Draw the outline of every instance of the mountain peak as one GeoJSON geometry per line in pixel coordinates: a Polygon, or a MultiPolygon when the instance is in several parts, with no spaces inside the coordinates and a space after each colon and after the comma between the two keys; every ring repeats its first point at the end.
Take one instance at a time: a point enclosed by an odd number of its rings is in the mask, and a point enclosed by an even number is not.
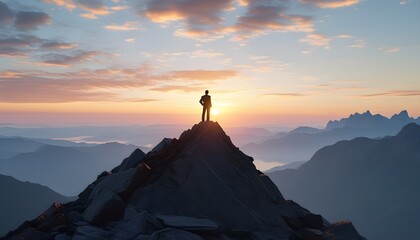
{"type": "MultiPolygon", "coordinates": [[[[53,219],[68,219],[66,228],[59,228],[64,230],[71,229],[67,233],[75,239],[86,239],[88,234],[93,239],[133,239],[137,236],[148,235],[160,239],[159,234],[170,231],[179,231],[172,234],[170,239],[203,239],[197,235],[215,235],[214,239],[228,239],[225,235],[233,234],[233,239],[288,239],[307,228],[316,228],[322,234],[331,234],[327,229],[336,225],[327,223],[320,215],[313,214],[292,201],[286,201],[278,189],[270,179],[255,168],[252,157],[247,156],[236,147],[217,122],[200,122],[182,133],[178,139],[169,139],[162,141],[159,147],[143,156],[135,152],[112,171],[103,173],[79,195],[79,199],[64,206],[60,209],[52,209],[45,212],[41,220],[36,219],[28,226],[40,226],[43,235],[42,239],[53,239],[57,232],[53,230],[62,223],[53,219]],[[84,220],[85,226],[76,225],[84,220]],[[71,220],[70,216],[80,216],[71,220]]],[[[355,231],[342,233],[350,239],[364,239],[355,231]]],[[[9,236],[18,235],[29,225],[23,225],[21,228],[9,234],[9,236]]],[[[345,225],[351,228],[351,223],[345,225]]]]}
{"type": "Polygon", "coordinates": [[[406,125],[405,125],[398,134],[397,137],[402,138],[411,139],[418,138],[416,137],[420,136],[420,125],[419,125],[415,123],[410,123],[406,125]]]}
{"type": "Polygon", "coordinates": [[[352,114],[347,118],[343,118],[339,120],[329,121],[327,124],[326,129],[329,130],[335,128],[343,128],[347,127],[355,129],[355,128],[360,129],[377,129],[381,128],[390,129],[397,131],[406,124],[417,120],[413,118],[409,117],[408,112],[404,110],[397,114],[395,114],[390,118],[385,117],[379,114],[373,114],[368,110],[362,114],[358,113],[352,114]]]}
{"type": "Polygon", "coordinates": [[[393,119],[410,119],[409,115],[407,110],[405,110],[401,111],[399,114],[395,114],[390,118],[393,119]]]}
{"type": "Polygon", "coordinates": [[[361,115],[372,116],[371,112],[370,111],[370,110],[367,110],[366,112],[361,115]]]}

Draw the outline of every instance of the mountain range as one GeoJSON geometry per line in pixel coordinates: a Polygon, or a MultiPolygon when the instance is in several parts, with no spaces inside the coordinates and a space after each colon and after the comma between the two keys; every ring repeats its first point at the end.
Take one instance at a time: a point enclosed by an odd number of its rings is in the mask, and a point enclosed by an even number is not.
{"type": "Polygon", "coordinates": [[[291,198],[315,212],[323,214],[329,219],[336,220],[345,217],[349,219],[371,240],[387,240],[404,239],[411,240],[418,239],[418,235],[415,229],[419,226],[418,216],[420,215],[420,209],[418,205],[420,201],[420,189],[417,185],[420,181],[420,126],[414,123],[406,125],[396,136],[387,137],[380,139],[371,139],[362,137],[351,140],[341,141],[331,146],[327,146],[316,152],[310,160],[297,169],[290,169],[268,173],[270,177],[287,198],[291,198]]]}
{"type": "Polygon", "coordinates": [[[300,127],[287,133],[280,133],[261,143],[253,143],[247,144],[241,147],[244,152],[253,156],[259,160],[274,162],[286,163],[302,161],[306,161],[310,159],[316,151],[325,146],[331,145],[341,140],[349,140],[358,137],[364,137],[377,138],[397,134],[400,129],[407,124],[413,122],[420,124],[420,118],[415,119],[409,116],[406,110],[387,118],[378,114],[372,115],[369,110],[362,114],[356,113],[340,120],[329,121],[325,129],[321,129],[306,127],[300,127]]]}
{"type": "Polygon", "coordinates": [[[256,168],[252,163],[253,159],[239,150],[216,122],[201,122],[181,134],[179,139],[165,139],[145,156],[138,154],[139,148],[109,172],[104,172],[82,192],[78,196],[77,200],[64,204],[54,204],[37,218],[24,223],[1,239],[128,239],[140,240],[151,239],[190,239],[194,240],[213,239],[253,239],[258,240],[277,239],[281,240],[292,239],[308,240],[317,239],[365,240],[349,221],[330,223],[320,215],[314,214],[291,200],[286,200],[270,179],[256,168]]]}
{"type": "Polygon", "coordinates": [[[47,187],[27,182],[23,182],[9,176],[0,175],[0,231],[0,237],[9,231],[19,226],[23,221],[31,219],[38,216],[40,212],[41,212],[50,206],[55,201],[64,203],[75,199],[65,197],[53,191],[47,187]]]}
{"type": "Polygon", "coordinates": [[[74,143],[67,141],[45,140],[21,138],[16,137],[10,138],[4,137],[0,139],[0,155],[7,158],[0,159],[0,173],[11,176],[23,181],[27,181],[47,186],[57,192],[66,196],[74,196],[87,186],[90,182],[94,180],[96,175],[110,168],[119,162],[119,159],[127,157],[137,146],[117,143],[95,144],[74,143]]]}

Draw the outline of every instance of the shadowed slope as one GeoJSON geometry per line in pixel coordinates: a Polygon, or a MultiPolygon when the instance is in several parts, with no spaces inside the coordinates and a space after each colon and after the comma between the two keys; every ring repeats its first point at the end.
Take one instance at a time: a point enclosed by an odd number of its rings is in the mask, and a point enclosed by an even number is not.
{"type": "Polygon", "coordinates": [[[128,239],[142,240],[149,239],[257,239],[271,239],[288,240],[295,237],[305,240],[316,239],[332,240],[337,238],[345,240],[364,240],[349,222],[330,224],[319,215],[313,214],[292,201],[286,201],[270,179],[255,168],[251,157],[247,156],[234,146],[219,124],[214,122],[201,122],[183,133],[179,139],[165,139],[144,157],[137,150],[111,171],[103,173],[79,195],[79,200],[63,205],[54,205],[38,218],[24,224],[16,230],[8,234],[4,239],[13,239],[19,237],[26,239],[128,239]]]}
{"type": "Polygon", "coordinates": [[[296,170],[288,170],[270,173],[268,174],[286,197],[294,199],[305,206],[324,215],[329,219],[335,220],[344,217],[349,218],[371,240],[415,239],[417,235],[414,230],[417,225],[420,209],[417,205],[420,201],[420,191],[417,185],[420,181],[420,126],[413,123],[404,127],[397,136],[377,140],[360,137],[350,141],[342,141],[320,150],[306,163],[296,170]]]}

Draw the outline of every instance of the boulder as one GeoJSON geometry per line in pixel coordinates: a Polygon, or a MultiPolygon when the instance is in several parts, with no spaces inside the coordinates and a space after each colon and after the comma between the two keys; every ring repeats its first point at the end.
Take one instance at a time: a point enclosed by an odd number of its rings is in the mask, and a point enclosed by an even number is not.
{"type": "Polygon", "coordinates": [[[116,194],[108,190],[104,190],[99,192],[94,199],[92,204],[90,204],[84,212],[82,217],[85,220],[96,226],[104,226],[109,222],[121,216],[124,210],[126,205],[124,201],[116,194]]]}
{"type": "Polygon", "coordinates": [[[221,235],[221,228],[219,224],[211,220],[203,218],[190,217],[186,216],[168,215],[163,215],[159,214],[155,215],[165,226],[180,229],[187,231],[192,232],[208,235],[221,235]]]}
{"type": "Polygon", "coordinates": [[[156,231],[163,228],[163,227],[160,221],[146,212],[138,212],[132,207],[130,206],[125,209],[124,218],[114,227],[113,227],[111,231],[114,235],[109,239],[114,240],[129,240],[133,239],[137,236],[142,234],[145,235],[149,235],[156,231]]]}
{"type": "Polygon", "coordinates": [[[111,174],[107,176],[101,181],[97,183],[90,194],[88,198],[89,203],[83,214],[82,218],[96,226],[100,226],[104,225],[110,221],[115,219],[122,215],[125,208],[126,204],[121,197],[117,194],[127,190],[130,185],[133,178],[138,168],[132,168],[127,170],[111,174]]]}
{"type": "Polygon", "coordinates": [[[109,239],[112,235],[112,233],[101,228],[96,227],[92,226],[82,226],[77,228],[72,240],[102,240],[109,239]]]}

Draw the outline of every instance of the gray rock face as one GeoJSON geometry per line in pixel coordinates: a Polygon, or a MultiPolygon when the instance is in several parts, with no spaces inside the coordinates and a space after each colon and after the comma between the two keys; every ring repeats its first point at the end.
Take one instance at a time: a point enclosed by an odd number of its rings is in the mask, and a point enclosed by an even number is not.
{"type": "Polygon", "coordinates": [[[286,201],[280,192],[269,178],[255,168],[252,158],[244,154],[236,148],[220,126],[214,122],[203,122],[182,133],[179,139],[165,140],[159,150],[152,151],[140,160],[134,153],[112,172],[104,172],[79,195],[79,199],[48,211],[35,220],[25,223],[16,230],[8,234],[4,239],[16,239],[24,234],[26,239],[36,239],[42,236],[46,239],[116,239],[133,239],[138,240],[161,239],[189,239],[193,240],[210,239],[228,240],[233,239],[291,239],[295,238],[309,240],[315,234],[322,237],[327,232],[333,236],[340,233],[340,239],[364,239],[353,229],[327,228],[333,226],[320,216],[311,213],[292,201],[286,201]]]}
{"type": "Polygon", "coordinates": [[[168,151],[172,153],[173,148],[178,148],[175,155],[171,153],[166,156],[172,163],[162,174],[160,178],[148,185],[137,190],[128,201],[140,210],[146,210],[152,213],[174,214],[197,217],[206,217],[233,228],[248,230],[254,230],[265,225],[276,226],[285,224],[277,205],[285,199],[269,179],[260,175],[252,163],[252,159],[241,152],[230,141],[218,124],[210,122],[197,125],[182,135],[175,146],[169,147],[168,151]]]}

